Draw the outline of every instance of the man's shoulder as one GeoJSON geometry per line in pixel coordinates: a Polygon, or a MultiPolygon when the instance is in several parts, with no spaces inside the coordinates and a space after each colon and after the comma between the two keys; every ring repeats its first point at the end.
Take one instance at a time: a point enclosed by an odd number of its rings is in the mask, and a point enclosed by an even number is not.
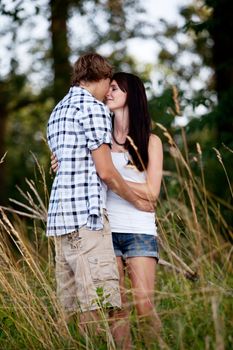
{"type": "Polygon", "coordinates": [[[56,115],[58,111],[60,115],[61,110],[66,113],[70,113],[70,111],[74,109],[78,112],[79,111],[83,116],[92,114],[95,115],[101,115],[110,116],[110,112],[107,106],[102,102],[98,100],[87,91],[84,89],[77,86],[72,86],[62,100],[55,106],[51,114],[51,116],[55,114],[56,115]]]}
{"type": "Polygon", "coordinates": [[[90,112],[97,113],[109,114],[110,112],[107,106],[102,102],[93,98],[92,101],[88,101],[84,106],[85,109],[90,112]]]}
{"type": "Polygon", "coordinates": [[[103,109],[109,112],[109,111],[106,105],[102,102],[98,100],[89,92],[83,88],[82,88],[78,86],[75,86],[71,87],[68,94],[66,95],[65,99],[66,101],[75,102],[79,102],[80,104],[80,108],[84,110],[87,109],[99,109],[97,108],[103,109]]]}

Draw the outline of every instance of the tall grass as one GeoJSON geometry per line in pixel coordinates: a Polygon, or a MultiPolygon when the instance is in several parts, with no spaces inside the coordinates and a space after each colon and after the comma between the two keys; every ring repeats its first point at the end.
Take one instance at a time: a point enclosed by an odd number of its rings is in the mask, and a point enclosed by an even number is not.
{"type": "MultiPolygon", "coordinates": [[[[223,228],[230,238],[230,229],[221,214],[220,206],[226,205],[230,211],[233,207],[207,192],[202,160],[202,150],[198,143],[196,155],[190,157],[183,133],[184,156],[166,130],[159,125],[168,141],[170,155],[174,162],[176,172],[165,172],[161,199],[156,208],[158,230],[160,235],[161,261],[157,268],[157,282],[155,295],[156,307],[163,325],[160,343],[155,337],[154,345],[149,349],[215,349],[220,350],[232,348],[233,342],[233,285],[232,262],[233,246],[225,240],[219,231],[223,228]],[[192,168],[193,163],[199,165],[200,175],[195,177],[192,168]]],[[[53,256],[53,243],[45,237],[44,229],[48,196],[43,169],[39,167],[44,189],[43,201],[37,190],[37,184],[28,180],[29,191],[22,194],[24,202],[13,202],[19,207],[8,214],[5,208],[1,210],[0,233],[0,349],[115,349],[104,313],[101,326],[104,330],[102,337],[79,334],[75,318],[67,325],[64,314],[57,301],[55,293],[54,263],[53,256]]],[[[144,349],[145,345],[138,329],[142,325],[132,310],[130,317],[134,349],[144,349]]]]}

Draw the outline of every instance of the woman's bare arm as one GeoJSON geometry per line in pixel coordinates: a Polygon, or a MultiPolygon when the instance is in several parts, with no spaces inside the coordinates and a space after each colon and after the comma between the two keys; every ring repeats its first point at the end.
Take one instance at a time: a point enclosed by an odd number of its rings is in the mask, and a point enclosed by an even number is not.
{"type": "Polygon", "coordinates": [[[135,194],[136,194],[142,198],[152,201],[154,203],[157,199],[159,195],[160,191],[162,177],[163,161],[163,155],[162,142],[158,136],[152,134],[150,137],[148,149],[149,159],[147,168],[146,173],[146,183],[138,183],[127,181],[128,184],[135,194]]]}

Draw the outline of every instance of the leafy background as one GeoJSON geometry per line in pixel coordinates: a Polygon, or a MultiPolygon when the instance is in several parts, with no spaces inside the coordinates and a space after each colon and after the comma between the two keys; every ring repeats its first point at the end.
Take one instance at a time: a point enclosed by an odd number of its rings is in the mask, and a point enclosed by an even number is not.
{"type": "MultiPolygon", "coordinates": [[[[171,23],[161,18],[160,24],[152,22],[143,8],[143,2],[128,0],[55,0],[15,1],[0,0],[1,23],[0,32],[2,42],[0,88],[0,205],[5,208],[11,206],[13,212],[1,212],[0,226],[1,242],[0,267],[0,344],[6,349],[84,348],[85,341],[74,332],[74,324],[70,325],[63,337],[54,319],[62,316],[54,294],[53,248],[44,235],[48,194],[52,180],[49,170],[50,156],[46,141],[46,126],[49,114],[57,101],[64,95],[69,87],[72,62],[81,54],[88,51],[96,51],[108,57],[116,69],[135,73],[142,77],[147,89],[150,112],[154,123],[154,130],[162,139],[164,147],[164,181],[157,209],[158,226],[161,238],[162,258],[170,265],[170,270],[158,269],[158,287],[156,291],[156,301],[164,327],[163,341],[172,349],[232,349],[232,234],[233,218],[232,214],[233,86],[233,55],[230,49],[233,45],[233,2],[229,0],[195,0],[180,9],[182,23],[171,23]],[[153,41],[159,48],[158,57],[150,64],[137,61],[129,52],[127,48],[129,41],[137,38],[153,41]],[[31,34],[38,23],[46,29],[36,36],[31,34]],[[23,211],[25,216],[18,215],[13,211],[23,211]],[[25,65],[23,46],[27,51],[25,65]]],[[[136,330],[138,323],[133,312],[131,321],[136,350],[144,348],[136,330]]],[[[106,341],[92,344],[90,348],[106,349],[106,341]]],[[[161,347],[155,343],[153,349],[161,347]]]]}

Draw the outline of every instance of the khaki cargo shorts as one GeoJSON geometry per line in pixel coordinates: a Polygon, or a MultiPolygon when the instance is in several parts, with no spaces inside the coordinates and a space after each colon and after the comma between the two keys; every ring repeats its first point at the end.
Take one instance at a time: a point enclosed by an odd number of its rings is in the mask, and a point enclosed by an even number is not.
{"type": "Polygon", "coordinates": [[[78,232],[55,237],[57,295],[66,312],[74,312],[79,311],[84,312],[98,309],[102,307],[121,307],[121,302],[119,284],[119,278],[115,254],[113,248],[110,226],[106,214],[104,220],[104,230],[92,231],[83,226],[78,232]]]}

